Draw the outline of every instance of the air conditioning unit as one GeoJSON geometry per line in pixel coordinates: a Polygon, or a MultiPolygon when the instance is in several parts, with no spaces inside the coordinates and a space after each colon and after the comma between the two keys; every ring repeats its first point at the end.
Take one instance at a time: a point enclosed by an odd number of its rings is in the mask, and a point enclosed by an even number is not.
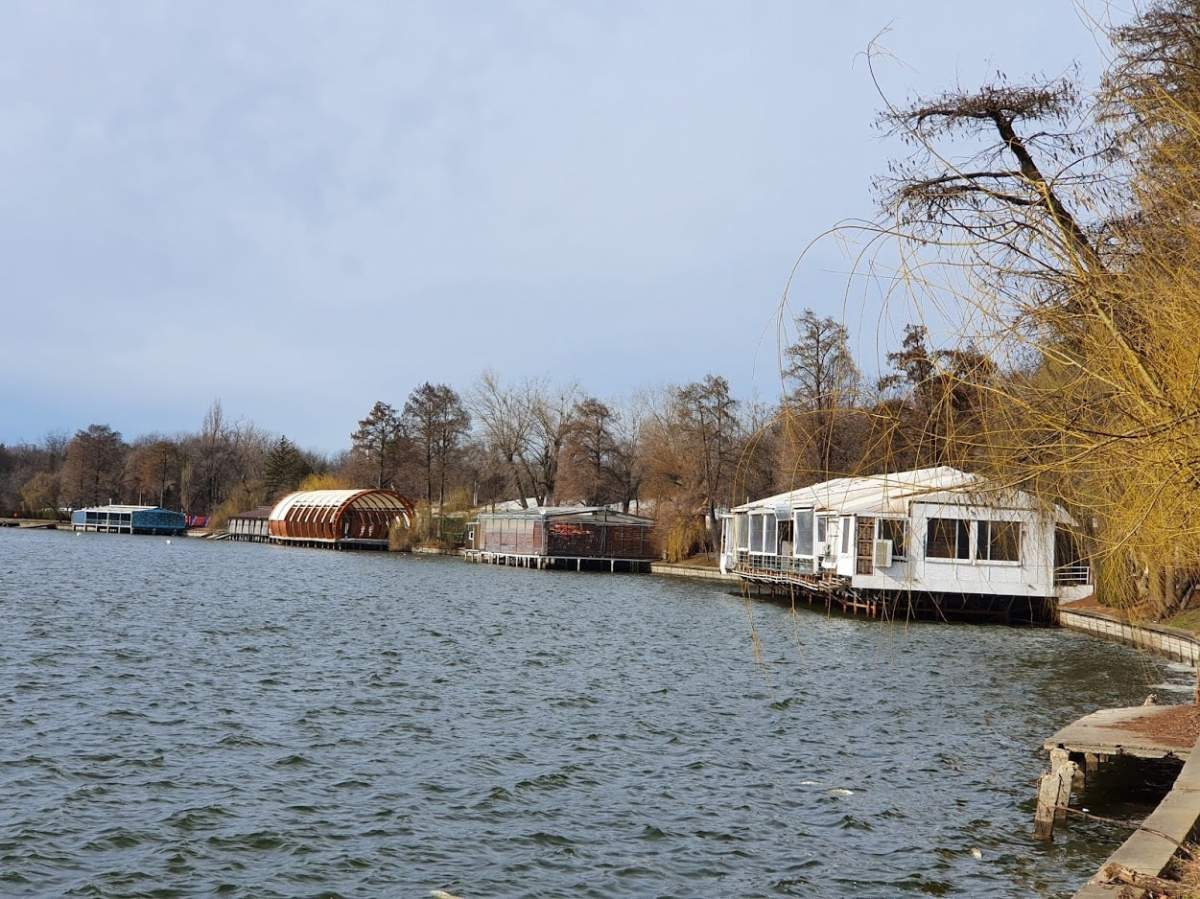
{"type": "Polygon", "coordinates": [[[891,566],[893,562],[893,542],[890,540],[876,540],[874,543],[874,552],[873,565],[877,568],[886,568],[891,566]]]}

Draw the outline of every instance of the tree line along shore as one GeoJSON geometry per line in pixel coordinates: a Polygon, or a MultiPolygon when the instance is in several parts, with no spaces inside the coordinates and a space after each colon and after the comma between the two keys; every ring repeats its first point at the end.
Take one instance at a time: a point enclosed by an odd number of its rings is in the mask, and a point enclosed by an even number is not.
{"type": "Polygon", "coordinates": [[[1100,82],[1086,85],[1071,75],[1020,80],[998,74],[986,83],[898,101],[888,94],[878,45],[866,53],[867,71],[880,90],[879,130],[896,147],[895,158],[874,184],[878,214],[835,229],[850,251],[852,284],[872,284],[887,305],[910,310],[877,375],[864,377],[843,322],[808,310],[781,315],[780,394],[771,405],[740,400],[721,374],[612,401],[569,381],[511,381],[487,371],[472,385],[424,384],[347,416],[348,446],[335,454],[305,450],[244,420],[230,420],[215,402],[194,433],[144,435],[128,440],[104,423],[0,450],[0,512],[34,513],[111,500],[156,502],[215,519],[270,500],[297,486],[389,486],[440,510],[475,507],[495,501],[614,503],[653,514],[669,557],[716,548],[718,508],[837,476],[949,464],[1067,509],[1089,547],[1102,601],[1141,608],[1156,619],[1187,611],[1200,587],[1200,276],[1200,2],[1159,0],[1119,23],[1093,24],[1112,52],[1100,82]]]}
{"type": "Polygon", "coordinates": [[[694,382],[605,402],[575,384],[535,380],[507,383],[490,371],[461,392],[446,384],[422,383],[401,402],[377,401],[349,432],[346,449],[331,453],[308,449],[243,419],[230,419],[219,400],[212,403],[195,432],[144,434],[128,440],[108,424],[92,424],[71,434],[50,434],[38,442],[0,445],[0,513],[50,519],[68,509],[113,502],[154,504],[206,517],[215,528],[240,511],[274,502],[294,490],[370,486],[393,489],[444,515],[513,500],[532,506],[564,504],[611,505],[655,518],[669,559],[714,551],[721,535],[716,513],[732,502],[864,467],[937,461],[970,450],[957,435],[970,430],[978,409],[954,372],[985,360],[962,350],[929,350],[924,327],[910,326],[901,347],[887,357],[894,370],[869,386],[850,354],[848,329],[807,309],[796,319],[797,339],[786,348],[786,394],[775,407],[739,401],[723,376],[710,374],[694,382]],[[878,426],[895,416],[889,441],[879,440],[878,426]]]}

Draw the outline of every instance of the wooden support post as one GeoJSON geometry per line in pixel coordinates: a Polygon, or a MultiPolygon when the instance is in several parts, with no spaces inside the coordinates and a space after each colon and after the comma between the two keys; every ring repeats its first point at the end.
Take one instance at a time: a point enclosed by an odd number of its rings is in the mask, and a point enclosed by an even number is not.
{"type": "Polygon", "coordinates": [[[1098,769],[1100,761],[1100,755],[1093,753],[1084,753],[1084,760],[1085,776],[1090,776],[1096,773],[1098,769]]]}
{"type": "Polygon", "coordinates": [[[1056,749],[1051,751],[1051,771],[1040,778],[1037,805],[1035,813],[1034,835],[1036,839],[1051,841],[1055,825],[1066,820],[1066,808],[1069,804],[1072,784],[1077,767],[1073,762],[1069,761],[1069,754],[1066,750],[1056,749]]]}
{"type": "Polygon", "coordinates": [[[1055,773],[1049,773],[1041,776],[1039,780],[1037,806],[1035,811],[1034,832],[1034,839],[1052,842],[1054,825],[1054,809],[1057,802],[1060,783],[1060,777],[1055,773]]]}

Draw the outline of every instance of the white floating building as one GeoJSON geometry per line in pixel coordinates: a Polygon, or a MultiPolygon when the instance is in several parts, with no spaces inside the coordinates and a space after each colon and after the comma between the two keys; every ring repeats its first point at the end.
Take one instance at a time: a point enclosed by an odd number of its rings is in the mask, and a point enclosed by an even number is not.
{"type": "Polygon", "coordinates": [[[844,608],[889,617],[894,615],[1017,618],[1045,621],[1059,601],[1078,600],[1091,592],[1091,573],[1069,528],[1072,520],[1061,507],[1045,508],[1026,492],[991,488],[980,478],[948,466],[862,477],[840,478],[737,506],[724,519],[721,566],[752,583],[800,587],[810,601],[815,593],[844,608]]]}
{"type": "Polygon", "coordinates": [[[84,508],[74,510],[71,517],[72,529],[76,531],[88,531],[108,533],[182,535],[186,533],[186,517],[181,513],[153,506],[110,504],[102,506],[84,508]]]}

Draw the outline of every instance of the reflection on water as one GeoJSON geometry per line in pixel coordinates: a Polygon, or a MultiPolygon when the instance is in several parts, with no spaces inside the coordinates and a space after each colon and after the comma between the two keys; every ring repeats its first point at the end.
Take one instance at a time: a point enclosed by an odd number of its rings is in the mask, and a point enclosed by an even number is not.
{"type": "Polygon", "coordinates": [[[328,552],[190,540],[0,531],[0,678],[0,895],[126,895],[417,896],[439,888],[470,898],[502,896],[732,896],[1063,895],[1087,878],[1124,832],[1077,820],[1052,848],[1029,839],[1041,740],[1066,720],[1100,706],[1139,703],[1152,685],[1190,683],[1191,674],[1122,647],[1065,632],[931,624],[896,626],[744,602],[718,586],[641,576],[534,572],[464,564],[458,560],[328,552]],[[753,616],[764,656],[756,661],[748,615],[753,616]]]}

